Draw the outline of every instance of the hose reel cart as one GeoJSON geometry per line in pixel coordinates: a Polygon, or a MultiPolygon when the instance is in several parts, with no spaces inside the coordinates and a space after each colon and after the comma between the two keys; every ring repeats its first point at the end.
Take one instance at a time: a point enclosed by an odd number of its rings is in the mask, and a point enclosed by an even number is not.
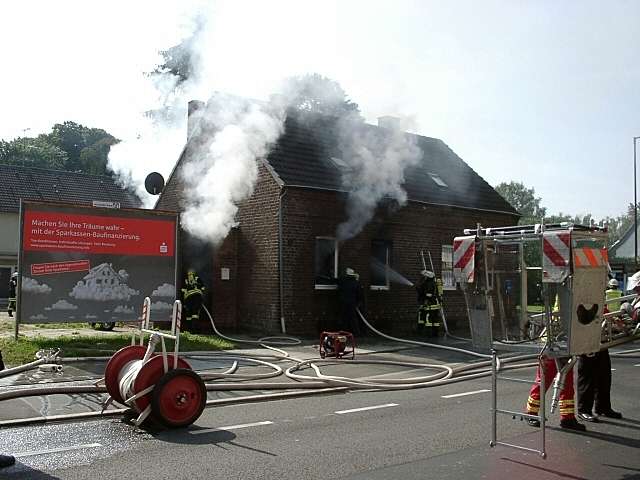
{"type": "Polygon", "coordinates": [[[139,415],[132,422],[139,427],[148,417],[169,428],[185,427],[196,421],[200,416],[206,405],[207,395],[205,384],[201,378],[186,361],[178,356],[179,350],[181,306],[180,301],[176,300],[173,307],[171,333],[164,333],[149,329],[150,311],[150,300],[147,296],[144,302],[138,344],[134,333],[131,346],[125,347],[114,354],[106,365],[104,379],[109,396],[104,405],[104,409],[113,401],[131,408],[139,415]],[[175,344],[173,354],[166,353],[165,339],[173,340],[175,344]],[[147,347],[143,346],[145,334],[151,335],[147,347]],[[159,354],[154,352],[159,342],[163,350],[159,354]]]}

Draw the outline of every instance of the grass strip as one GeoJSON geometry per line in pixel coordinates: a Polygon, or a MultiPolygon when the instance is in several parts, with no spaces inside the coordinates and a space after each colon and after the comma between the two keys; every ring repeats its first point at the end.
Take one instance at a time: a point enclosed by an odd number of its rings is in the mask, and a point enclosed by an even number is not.
{"type": "MultiPolygon", "coordinates": [[[[35,353],[41,349],[54,349],[61,348],[63,357],[102,356],[106,356],[131,343],[131,334],[122,334],[114,333],[113,335],[79,336],[62,336],[55,338],[40,336],[30,337],[20,336],[17,341],[7,338],[0,338],[0,349],[6,366],[15,366],[24,364],[35,360],[35,353]]],[[[200,335],[188,333],[180,333],[180,351],[201,351],[224,350],[234,348],[233,344],[216,336],[200,335]]],[[[165,340],[168,352],[173,350],[173,341],[165,340]]],[[[155,350],[160,351],[160,345],[155,350]]]]}

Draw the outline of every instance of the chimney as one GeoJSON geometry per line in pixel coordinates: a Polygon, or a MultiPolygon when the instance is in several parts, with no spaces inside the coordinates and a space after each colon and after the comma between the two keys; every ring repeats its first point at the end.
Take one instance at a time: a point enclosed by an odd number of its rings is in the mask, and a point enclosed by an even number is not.
{"type": "Polygon", "coordinates": [[[388,115],[384,116],[378,117],[378,127],[393,130],[402,130],[401,125],[401,119],[398,117],[388,115]]]}
{"type": "Polygon", "coordinates": [[[188,109],[187,132],[187,141],[191,138],[204,112],[205,102],[198,100],[192,100],[188,102],[188,109]]]}

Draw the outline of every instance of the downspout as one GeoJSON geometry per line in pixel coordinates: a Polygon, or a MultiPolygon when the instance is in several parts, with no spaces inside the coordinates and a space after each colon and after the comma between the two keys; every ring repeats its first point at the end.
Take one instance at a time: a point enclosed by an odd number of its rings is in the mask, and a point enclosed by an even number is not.
{"type": "Polygon", "coordinates": [[[278,220],[278,257],[279,279],[279,290],[280,312],[281,333],[286,334],[286,325],[284,311],[284,271],[283,248],[283,198],[287,192],[282,185],[279,197],[278,220]]]}

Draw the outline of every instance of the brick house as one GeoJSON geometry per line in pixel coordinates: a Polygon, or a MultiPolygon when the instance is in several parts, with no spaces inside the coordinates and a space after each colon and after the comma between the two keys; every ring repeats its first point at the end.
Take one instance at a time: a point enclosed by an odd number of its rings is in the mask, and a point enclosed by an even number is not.
{"type": "MultiPolygon", "coordinates": [[[[445,280],[445,302],[448,322],[451,328],[467,326],[463,296],[453,280],[451,259],[453,238],[479,223],[490,227],[516,224],[520,215],[501,196],[441,140],[411,134],[423,154],[419,164],[406,170],[404,187],[409,200],[403,208],[392,202],[381,202],[373,218],[357,236],[340,243],[336,241],[336,227],[344,220],[347,194],[341,184],[340,159],[335,157],[335,121],[323,118],[311,124],[289,115],[283,134],[265,159],[259,159],[259,175],[253,194],[238,207],[237,224],[216,251],[182,233],[183,266],[193,265],[194,258],[204,260],[205,266],[197,270],[212,293],[207,300],[219,326],[229,331],[239,329],[265,333],[280,332],[284,325],[288,334],[314,334],[336,325],[337,297],[334,278],[350,266],[357,271],[365,288],[366,317],[384,331],[404,332],[413,328],[416,315],[416,294],[413,287],[394,281],[394,277],[416,280],[423,267],[420,252],[424,251],[428,265],[430,251],[436,273],[445,280]],[[391,268],[391,272],[370,267],[372,258],[391,268]]],[[[180,177],[181,166],[189,159],[190,138],[155,207],[164,210],[181,212],[184,190],[180,177]]],[[[382,127],[367,126],[374,131],[382,127]]]]}

